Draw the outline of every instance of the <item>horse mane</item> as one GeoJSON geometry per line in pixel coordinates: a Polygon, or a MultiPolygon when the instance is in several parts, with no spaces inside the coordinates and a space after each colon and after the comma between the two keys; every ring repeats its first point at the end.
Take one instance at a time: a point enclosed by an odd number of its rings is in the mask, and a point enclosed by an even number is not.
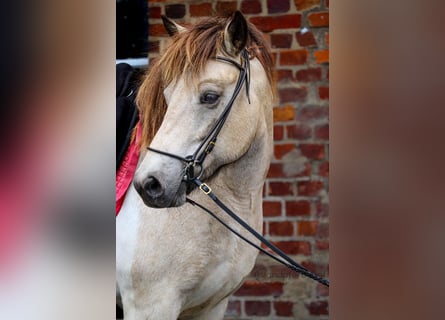
{"type": "MultiPolygon", "coordinates": [[[[151,63],[147,73],[138,91],[136,102],[139,110],[142,133],[139,147],[143,149],[149,146],[161,124],[167,109],[167,105],[163,94],[164,88],[184,74],[196,76],[202,72],[208,60],[216,57],[217,53],[223,48],[223,36],[225,28],[231,17],[206,17],[186,30],[175,34],[164,54],[156,59],[151,63]]],[[[273,59],[269,45],[262,34],[252,23],[248,22],[248,37],[246,47],[251,58],[258,58],[266,72],[269,82],[273,84],[273,59]]]]}

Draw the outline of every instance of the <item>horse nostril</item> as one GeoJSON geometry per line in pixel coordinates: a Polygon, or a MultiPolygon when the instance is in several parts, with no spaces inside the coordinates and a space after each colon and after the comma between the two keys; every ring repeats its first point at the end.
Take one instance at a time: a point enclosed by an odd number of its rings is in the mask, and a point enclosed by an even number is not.
{"type": "Polygon", "coordinates": [[[152,198],[156,198],[161,196],[164,192],[164,190],[160,182],[154,177],[152,176],[148,176],[144,182],[143,187],[146,193],[152,198]]]}

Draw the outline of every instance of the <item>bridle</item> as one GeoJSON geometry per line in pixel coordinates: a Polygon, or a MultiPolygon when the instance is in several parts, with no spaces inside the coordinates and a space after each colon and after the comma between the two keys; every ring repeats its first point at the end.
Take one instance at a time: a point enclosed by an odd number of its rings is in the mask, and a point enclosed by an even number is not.
{"type": "Polygon", "coordinates": [[[233,104],[244,84],[245,85],[247,98],[250,104],[249,88],[250,90],[250,65],[248,52],[245,48],[241,53],[241,64],[235,61],[225,57],[217,56],[215,60],[231,64],[239,69],[239,75],[232,96],[217,120],[193,154],[184,157],[171,153],[149,147],[147,149],[153,152],[179,160],[185,164],[184,173],[182,180],[188,183],[192,183],[199,187],[199,189],[211,199],[227,214],[271,250],[276,253],[279,257],[252,242],[230,226],[214,213],[205,207],[192,200],[187,197],[187,202],[200,208],[205,211],[217,220],[233,233],[260,251],[291,269],[304,275],[324,285],[329,287],[329,280],[323,278],[313,273],[302,266],[288,256],[251,227],[242,219],[231,210],[220,200],[216,196],[208,185],[200,181],[203,170],[203,163],[208,154],[210,154],[214,148],[219,134],[232,109],[233,104]]]}
{"type": "Polygon", "coordinates": [[[242,88],[245,83],[246,93],[250,104],[250,97],[249,93],[250,85],[250,65],[248,52],[245,48],[241,54],[241,64],[235,61],[225,57],[217,56],[215,60],[231,64],[239,69],[239,74],[233,94],[216,122],[196,149],[193,154],[184,157],[171,153],[149,147],[147,149],[153,152],[161,154],[181,161],[185,163],[183,181],[188,182],[193,182],[194,179],[198,179],[201,177],[203,169],[203,163],[209,153],[210,154],[214,148],[219,134],[232,109],[233,104],[242,88]]]}

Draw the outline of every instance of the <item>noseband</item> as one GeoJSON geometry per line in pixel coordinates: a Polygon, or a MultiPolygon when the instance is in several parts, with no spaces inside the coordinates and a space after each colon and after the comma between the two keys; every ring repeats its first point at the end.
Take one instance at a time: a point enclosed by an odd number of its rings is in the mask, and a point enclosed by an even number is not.
{"type": "Polygon", "coordinates": [[[248,52],[245,48],[241,54],[241,64],[231,59],[221,56],[217,56],[215,60],[231,64],[239,69],[239,74],[234,91],[228,103],[214,125],[209,131],[203,140],[193,154],[183,157],[179,155],[148,147],[147,150],[179,160],[185,163],[183,181],[188,182],[192,182],[196,179],[199,179],[203,171],[203,163],[208,154],[214,149],[219,134],[225,122],[229,115],[235,100],[236,99],[244,84],[245,84],[247,98],[250,104],[250,98],[249,94],[250,86],[250,65],[248,52]]]}

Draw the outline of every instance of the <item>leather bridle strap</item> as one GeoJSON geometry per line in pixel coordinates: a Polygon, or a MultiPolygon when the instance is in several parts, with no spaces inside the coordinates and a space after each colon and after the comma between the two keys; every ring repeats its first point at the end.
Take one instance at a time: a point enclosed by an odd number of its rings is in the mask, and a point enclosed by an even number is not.
{"type": "Polygon", "coordinates": [[[153,152],[179,160],[186,163],[184,180],[190,182],[195,178],[199,177],[202,172],[202,165],[208,154],[210,154],[216,144],[217,139],[220,132],[231,111],[233,105],[244,84],[246,88],[246,95],[250,104],[249,86],[250,88],[250,70],[249,55],[247,50],[243,50],[241,54],[242,65],[235,61],[225,57],[218,56],[214,59],[233,65],[238,68],[240,72],[235,87],[234,91],[229,101],[221,114],[211,129],[192,155],[184,157],[171,153],[149,147],[147,149],[153,152]],[[194,169],[197,165],[200,169],[198,175],[195,175],[194,169]]]}
{"type": "Polygon", "coordinates": [[[216,196],[208,185],[202,182],[198,179],[194,179],[193,182],[198,186],[200,190],[216,203],[221,209],[246,230],[280,257],[276,256],[257,245],[242,235],[231,227],[214,213],[208,209],[192,200],[187,197],[187,202],[197,206],[208,213],[236,235],[254,247],[267,255],[273,259],[289,268],[306,276],[328,287],[329,287],[329,280],[321,277],[313,273],[302,266],[288,256],[281,250],[266,239],[231,210],[220,200],[216,196]]]}
{"type": "MultiPolygon", "coordinates": [[[[202,165],[206,157],[213,149],[216,143],[217,138],[224,124],[227,119],[229,114],[232,109],[234,102],[242,88],[245,82],[246,84],[246,92],[250,103],[249,93],[249,89],[248,72],[249,68],[248,55],[243,55],[244,67],[232,60],[224,57],[216,57],[216,61],[221,61],[232,64],[238,68],[240,72],[234,91],[231,97],[224,110],[213,127],[212,128],[196,150],[192,157],[192,158],[197,160],[198,163],[202,165]],[[204,144],[207,146],[203,149],[204,144]]],[[[248,51],[243,51],[246,53],[248,51]]]]}

